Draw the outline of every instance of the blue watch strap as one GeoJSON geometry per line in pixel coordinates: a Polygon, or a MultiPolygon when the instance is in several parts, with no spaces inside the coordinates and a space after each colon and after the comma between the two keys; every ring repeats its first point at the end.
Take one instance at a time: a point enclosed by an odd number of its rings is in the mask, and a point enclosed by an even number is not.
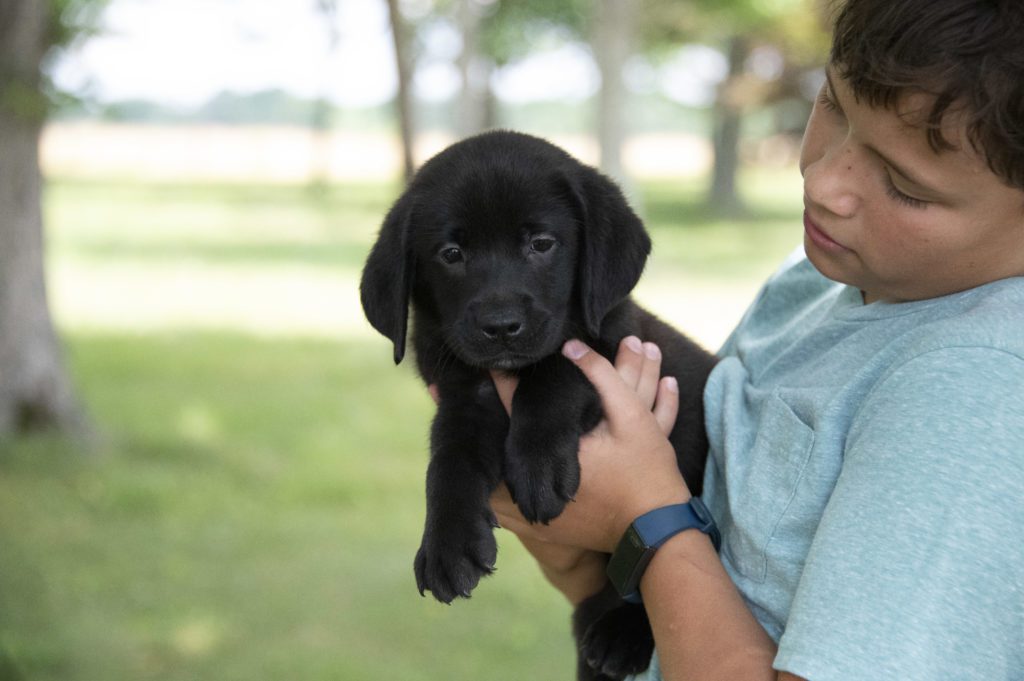
{"type": "Polygon", "coordinates": [[[697,529],[709,536],[717,552],[720,548],[721,537],[709,511],[699,498],[694,497],[686,504],[676,504],[655,509],[638,517],[627,530],[609,561],[607,568],[608,577],[624,600],[635,603],[641,603],[639,589],[640,579],[658,547],[677,534],[688,529],[697,529]]]}
{"type": "Polygon", "coordinates": [[[720,536],[710,514],[699,498],[694,497],[688,503],[666,506],[651,511],[637,518],[633,525],[649,548],[657,548],[674,535],[686,529],[697,529],[709,535],[717,552],[720,548],[720,536]]]}

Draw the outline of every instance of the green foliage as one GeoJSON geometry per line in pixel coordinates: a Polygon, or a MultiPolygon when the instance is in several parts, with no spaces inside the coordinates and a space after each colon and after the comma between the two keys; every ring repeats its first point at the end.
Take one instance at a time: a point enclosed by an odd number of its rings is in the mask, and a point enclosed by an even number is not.
{"type": "Polygon", "coordinates": [[[553,34],[579,38],[585,36],[587,23],[594,4],[591,0],[497,0],[491,5],[492,10],[486,18],[483,27],[483,49],[500,66],[521,58],[531,51],[537,49],[538,38],[553,34]]]}
{"type": "Polygon", "coordinates": [[[51,23],[51,45],[55,47],[65,47],[73,43],[77,40],[87,38],[97,32],[100,18],[110,0],[49,0],[53,9],[53,19],[51,23]]]}
{"type": "Polygon", "coordinates": [[[46,4],[47,21],[40,32],[32,22],[21,23],[16,19],[31,15],[12,4],[5,8],[7,24],[3,28],[10,36],[10,44],[15,44],[13,39],[15,32],[36,31],[29,40],[16,42],[24,48],[17,52],[6,50],[0,44],[0,110],[22,120],[42,121],[54,107],[68,105],[70,95],[60,92],[53,84],[47,72],[47,65],[59,51],[90,35],[95,31],[100,15],[108,0],[37,0],[46,4]]]}
{"type": "Polygon", "coordinates": [[[48,50],[42,65],[42,80],[40,84],[40,91],[50,111],[59,110],[73,106],[79,100],[75,94],[62,91],[54,85],[48,74],[48,64],[61,52],[95,35],[99,30],[100,19],[110,0],[45,0],[51,3],[52,10],[48,50]]]}
{"type": "Polygon", "coordinates": [[[693,0],[689,2],[679,2],[675,0],[644,0],[640,4],[640,34],[646,49],[656,53],[672,49],[688,42],[700,42],[719,46],[735,35],[747,36],[757,42],[773,45],[789,58],[802,63],[819,63],[825,53],[827,37],[819,7],[821,0],[693,0]]]}

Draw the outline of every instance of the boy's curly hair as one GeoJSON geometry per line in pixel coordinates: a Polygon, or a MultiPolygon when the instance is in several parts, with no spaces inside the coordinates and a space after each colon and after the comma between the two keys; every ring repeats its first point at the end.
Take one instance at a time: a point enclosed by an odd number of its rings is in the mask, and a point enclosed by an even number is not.
{"type": "Polygon", "coordinates": [[[1009,186],[1024,189],[1024,0],[847,0],[838,6],[830,58],[837,74],[849,83],[856,97],[872,106],[893,108],[906,93],[923,92],[935,97],[926,121],[929,144],[938,152],[956,147],[942,135],[941,124],[944,116],[952,111],[965,116],[967,135],[974,148],[985,158],[990,169],[1009,186]]]}

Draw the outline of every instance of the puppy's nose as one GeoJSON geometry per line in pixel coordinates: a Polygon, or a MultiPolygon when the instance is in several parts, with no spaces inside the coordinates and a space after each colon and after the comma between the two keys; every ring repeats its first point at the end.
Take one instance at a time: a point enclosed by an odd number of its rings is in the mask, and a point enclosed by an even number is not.
{"type": "Polygon", "coordinates": [[[524,327],[522,321],[518,316],[510,314],[503,314],[499,315],[488,315],[484,318],[479,319],[479,327],[482,333],[490,340],[507,340],[515,337],[519,335],[524,327]]]}

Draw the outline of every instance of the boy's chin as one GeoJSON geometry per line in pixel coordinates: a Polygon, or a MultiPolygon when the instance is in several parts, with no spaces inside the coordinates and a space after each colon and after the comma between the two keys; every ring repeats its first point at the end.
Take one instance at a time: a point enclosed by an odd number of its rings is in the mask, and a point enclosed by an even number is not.
{"type": "Polygon", "coordinates": [[[821,275],[833,281],[853,286],[857,286],[851,274],[835,255],[823,252],[805,235],[804,244],[804,250],[808,259],[821,275]]]}

